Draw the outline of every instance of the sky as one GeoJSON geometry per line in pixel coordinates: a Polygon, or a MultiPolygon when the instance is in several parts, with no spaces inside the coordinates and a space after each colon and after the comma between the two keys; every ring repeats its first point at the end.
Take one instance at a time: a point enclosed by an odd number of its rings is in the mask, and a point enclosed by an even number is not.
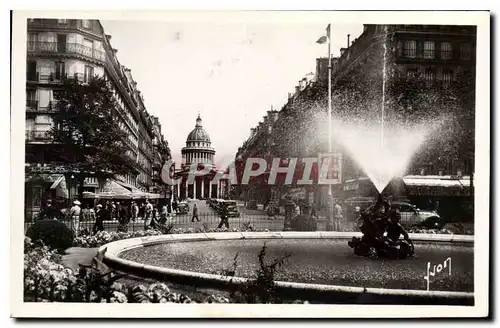
{"type": "MultiPolygon", "coordinates": [[[[129,68],[144,98],[145,105],[149,113],[159,117],[163,133],[171,148],[173,159],[179,163],[181,159],[181,148],[185,146],[186,136],[194,128],[197,115],[201,114],[204,129],[208,132],[216,152],[215,163],[234,159],[237,150],[250,135],[250,128],[255,127],[271,107],[278,110],[286,103],[288,92],[293,92],[296,84],[308,73],[315,72],[316,58],[327,56],[327,45],[316,44],[317,39],[325,34],[327,22],[301,24],[293,23],[198,22],[194,21],[179,22],[165,21],[106,21],[101,21],[106,34],[112,35],[111,44],[117,51],[117,57],[121,64],[129,68]]],[[[349,25],[331,25],[332,54],[338,56],[341,47],[347,46],[347,33],[352,40],[362,34],[363,24],[349,25]]]]}

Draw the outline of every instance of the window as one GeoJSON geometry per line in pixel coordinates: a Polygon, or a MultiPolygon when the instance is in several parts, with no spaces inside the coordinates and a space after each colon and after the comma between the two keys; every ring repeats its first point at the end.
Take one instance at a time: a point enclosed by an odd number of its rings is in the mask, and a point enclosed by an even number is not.
{"type": "Polygon", "coordinates": [[[431,70],[427,70],[425,73],[424,78],[427,86],[432,86],[432,85],[434,81],[434,72],[431,70]]]}
{"type": "Polygon", "coordinates": [[[443,42],[442,44],[441,42],[441,59],[451,59],[452,57],[452,47],[451,43],[447,42],[443,42]]]}
{"type": "Polygon", "coordinates": [[[26,106],[32,108],[37,108],[36,94],[36,90],[27,90],[26,93],[26,106]]]}
{"type": "Polygon", "coordinates": [[[433,41],[425,41],[424,44],[424,51],[423,55],[425,59],[434,59],[435,57],[435,42],[433,41]]]}
{"type": "Polygon", "coordinates": [[[65,25],[67,24],[67,19],[58,19],[58,24],[65,25]]]}
{"type": "Polygon", "coordinates": [[[56,62],[55,65],[56,68],[55,77],[56,80],[60,80],[65,77],[66,73],[65,68],[65,63],[63,62],[56,62]]]}
{"type": "Polygon", "coordinates": [[[460,48],[460,55],[461,59],[467,60],[470,59],[470,55],[471,49],[470,44],[462,44],[460,48]]]}
{"type": "Polygon", "coordinates": [[[418,69],[416,68],[412,68],[414,69],[407,69],[407,77],[412,78],[413,78],[417,77],[418,73],[418,69]]]}
{"type": "Polygon", "coordinates": [[[49,105],[51,98],[51,90],[49,89],[39,89],[39,107],[42,108],[47,108],[49,105]]]}
{"type": "Polygon", "coordinates": [[[443,71],[442,75],[442,79],[443,87],[449,87],[451,83],[453,80],[453,72],[450,70],[445,70],[447,71],[443,71]]]}
{"type": "Polygon", "coordinates": [[[85,66],[84,77],[84,83],[88,83],[94,76],[94,68],[91,66],[85,66]]]}
{"type": "Polygon", "coordinates": [[[82,20],[82,26],[87,29],[90,29],[91,28],[91,24],[90,20],[82,20]]]}
{"type": "Polygon", "coordinates": [[[37,62],[35,61],[28,61],[27,64],[27,80],[30,81],[37,81],[37,62]]]}
{"type": "Polygon", "coordinates": [[[404,46],[403,52],[403,56],[409,58],[415,58],[416,54],[416,41],[405,41],[404,46]]]}

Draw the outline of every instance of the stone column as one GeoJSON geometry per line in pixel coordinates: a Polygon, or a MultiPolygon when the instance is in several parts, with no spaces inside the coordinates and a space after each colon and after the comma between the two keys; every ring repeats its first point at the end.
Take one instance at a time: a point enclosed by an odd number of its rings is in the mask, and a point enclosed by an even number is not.
{"type": "Polygon", "coordinates": [[[220,198],[219,195],[219,189],[220,181],[217,182],[216,194],[216,198],[220,198]]]}
{"type": "Polygon", "coordinates": [[[187,200],[188,194],[188,182],[186,177],[185,184],[185,194],[184,198],[186,198],[187,200]]]}
{"type": "Polygon", "coordinates": [[[193,199],[197,199],[196,192],[196,181],[197,183],[196,179],[197,181],[196,177],[195,177],[193,185],[193,199]]]}
{"type": "Polygon", "coordinates": [[[204,198],[205,181],[204,177],[202,177],[202,178],[201,183],[201,198],[204,198]]]}
{"type": "Polygon", "coordinates": [[[210,179],[209,183],[208,198],[212,198],[212,184],[210,179]]]}

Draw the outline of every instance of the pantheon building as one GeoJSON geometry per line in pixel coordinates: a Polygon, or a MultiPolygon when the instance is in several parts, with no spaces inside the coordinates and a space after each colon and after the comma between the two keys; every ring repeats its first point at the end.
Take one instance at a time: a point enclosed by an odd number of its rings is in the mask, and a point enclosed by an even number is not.
{"type": "Polygon", "coordinates": [[[182,148],[181,152],[182,156],[182,161],[180,169],[176,173],[176,178],[182,178],[177,187],[177,197],[180,199],[192,198],[193,199],[219,198],[225,198],[227,191],[227,184],[228,180],[222,179],[217,183],[211,183],[218,171],[214,163],[215,150],[211,145],[210,135],[204,130],[201,117],[198,115],[194,129],[188,135],[186,141],[186,146],[182,148]],[[196,175],[194,181],[188,181],[191,164],[198,163],[198,171],[208,168],[211,171],[207,174],[201,173],[196,175]]]}

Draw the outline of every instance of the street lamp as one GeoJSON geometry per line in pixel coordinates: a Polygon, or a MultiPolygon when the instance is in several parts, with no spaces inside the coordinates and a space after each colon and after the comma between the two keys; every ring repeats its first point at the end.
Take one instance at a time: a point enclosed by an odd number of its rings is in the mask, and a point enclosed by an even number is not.
{"type": "MultiPolygon", "coordinates": [[[[331,31],[331,24],[328,24],[326,29],[327,35],[320,37],[317,41],[317,43],[322,44],[327,43],[328,47],[328,114],[328,151],[330,155],[332,151],[332,80],[332,71],[331,48],[331,37],[330,39],[331,31]]],[[[328,194],[329,200],[329,209],[332,209],[333,201],[332,186],[333,185],[329,184],[328,194]]]]}

